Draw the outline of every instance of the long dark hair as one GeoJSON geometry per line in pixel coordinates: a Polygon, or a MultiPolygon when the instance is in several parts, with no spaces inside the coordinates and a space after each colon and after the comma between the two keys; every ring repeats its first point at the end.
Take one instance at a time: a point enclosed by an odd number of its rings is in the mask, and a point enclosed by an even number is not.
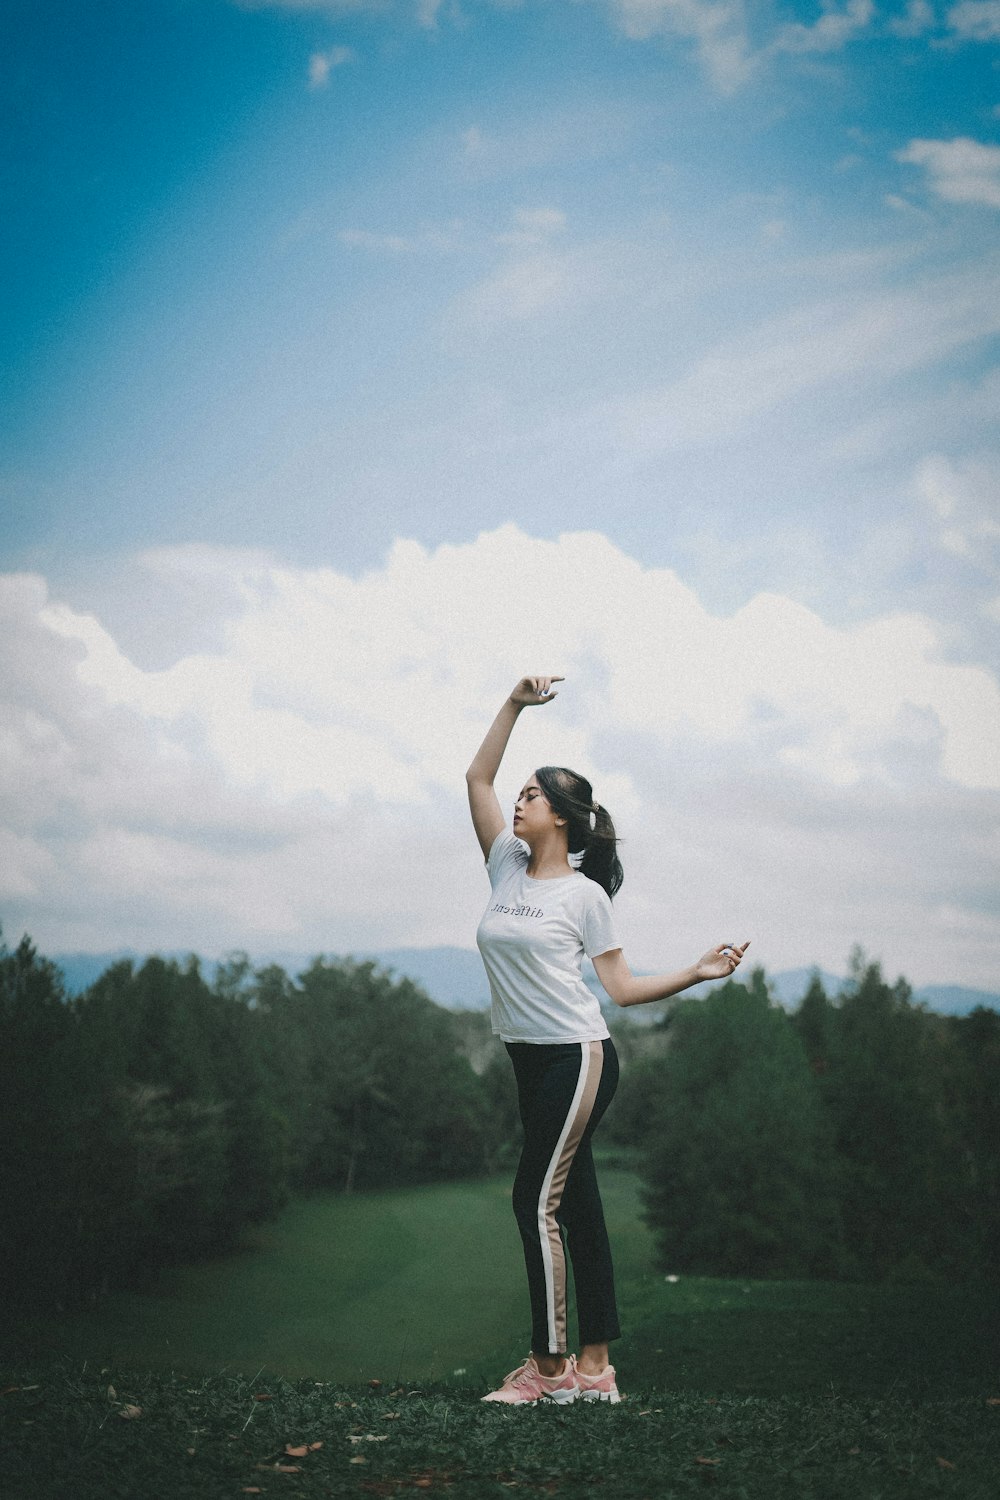
{"type": "Polygon", "coordinates": [[[565,767],[546,766],[537,769],[535,775],[547,801],[557,815],[566,819],[568,827],[568,849],[571,853],[584,855],[578,867],[582,873],[597,882],[612,899],[623,883],[623,870],[616,851],[617,837],[613,823],[606,809],[594,803],[591,783],[583,776],[565,767]],[[595,822],[591,828],[592,814],[595,822]]]}

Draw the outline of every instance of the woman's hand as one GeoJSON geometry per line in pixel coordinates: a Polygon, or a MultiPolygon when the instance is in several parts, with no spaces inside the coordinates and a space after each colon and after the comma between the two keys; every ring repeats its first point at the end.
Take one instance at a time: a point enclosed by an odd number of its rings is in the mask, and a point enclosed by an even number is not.
{"type": "Polygon", "coordinates": [[[511,692],[510,701],[520,707],[537,705],[551,702],[558,693],[552,690],[552,684],[565,680],[562,676],[537,676],[523,677],[511,692]]]}
{"type": "Polygon", "coordinates": [[[710,979],[726,978],[734,972],[749,944],[749,940],[741,946],[731,943],[720,944],[703,955],[695,966],[699,981],[710,979]]]}

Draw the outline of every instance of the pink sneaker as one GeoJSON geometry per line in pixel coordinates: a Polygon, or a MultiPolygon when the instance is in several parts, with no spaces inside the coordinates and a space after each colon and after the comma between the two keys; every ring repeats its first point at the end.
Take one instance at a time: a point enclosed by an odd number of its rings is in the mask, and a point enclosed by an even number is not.
{"type": "Polygon", "coordinates": [[[580,1400],[591,1402],[599,1401],[615,1404],[620,1402],[622,1398],[616,1384],[614,1367],[609,1364],[599,1375],[593,1376],[587,1375],[577,1368],[575,1372],[578,1385],[578,1395],[580,1400]]]}
{"type": "Polygon", "coordinates": [[[563,1373],[553,1377],[546,1377],[542,1375],[533,1357],[529,1355],[523,1364],[506,1376],[500,1388],[481,1398],[485,1402],[534,1405],[540,1400],[552,1400],[560,1404],[567,1404],[575,1400],[579,1390],[573,1356],[568,1356],[563,1373]]]}

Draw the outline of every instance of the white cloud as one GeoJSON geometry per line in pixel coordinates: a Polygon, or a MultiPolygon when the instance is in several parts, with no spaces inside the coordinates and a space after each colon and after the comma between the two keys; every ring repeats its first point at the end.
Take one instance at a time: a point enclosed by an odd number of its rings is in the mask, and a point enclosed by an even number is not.
{"type": "Polygon", "coordinates": [[[967,137],[959,137],[951,140],[913,139],[905,149],[894,154],[900,162],[921,166],[927,169],[932,190],[945,201],[1000,207],[1000,147],[983,144],[967,137]]]}
{"type": "Polygon", "coordinates": [[[702,356],[686,374],[669,385],[620,402],[608,417],[628,449],[677,450],[724,438],[780,404],[819,387],[848,382],[853,386],[935,364],[957,349],[1000,332],[1000,269],[986,262],[970,270],[911,285],[910,289],[825,302],[817,300],[763,324],[702,356]]]}
{"type": "Polygon", "coordinates": [[[892,34],[905,39],[921,35],[936,26],[936,17],[933,7],[925,0],[909,0],[905,12],[890,19],[887,24],[887,28],[892,34]]]}
{"type": "Polygon", "coordinates": [[[774,50],[795,53],[826,53],[840,50],[851,40],[870,25],[875,12],[872,0],[849,0],[841,10],[830,4],[824,6],[823,14],[813,24],[789,23],[780,29],[772,44],[774,50]]]}
{"type": "Polygon", "coordinates": [[[917,470],[915,487],[918,497],[929,509],[937,524],[940,544],[947,551],[969,563],[978,570],[1000,579],[1000,457],[993,456],[956,462],[944,456],[934,455],[924,460],[917,470]]]}
{"type": "Polygon", "coordinates": [[[308,75],[310,88],[317,89],[325,87],[328,83],[331,71],[355,60],[355,52],[348,46],[335,46],[323,52],[314,52],[310,58],[308,75]]]}
{"type": "Polygon", "coordinates": [[[262,10],[273,9],[293,11],[306,11],[326,13],[335,18],[341,18],[346,14],[361,12],[381,13],[390,9],[392,0],[231,0],[237,7],[246,10],[262,10]]]}
{"type": "Polygon", "coordinates": [[[645,40],[655,36],[674,36],[694,42],[701,60],[713,82],[722,92],[732,92],[748,80],[755,67],[748,35],[744,0],[611,0],[612,12],[626,36],[635,40],[645,40]]]}
{"type": "Polygon", "coordinates": [[[346,246],[391,255],[432,254],[450,254],[461,248],[464,238],[463,226],[457,221],[441,226],[429,226],[407,235],[352,229],[338,230],[337,239],[346,246]]]}
{"type": "Polygon", "coordinates": [[[149,586],[219,601],[212,650],[192,650],[161,671],[141,671],[97,619],[48,596],[40,578],[6,577],[0,589],[7,702],[0,787],[6,837],[5,930],[14,918],[50,947],[285,945],[339,951],[405,943],[471,943],[482,897],[480,864],[465,822],[463,771],[503,696],[521,670],[563,670],[568,680],[554,705],[522,717],[498,789],[506,807],[526,768],[551,760],[581,767],[622,825],[631,886],[622,914],[637,963],[679,962],[745,916],[769,967],[814,960],[837,966],[856,937],[917,978],[982,982],[1000,954],[1000,923],[993,923],[974,953],[943,910],[975,912],[993,867],[984,832],[996,810],[1000,692],[987,670],[943,660],[941,633],[928,618],[899,613],[836,629],[788,596],[761,593],[731,615],[713,615],[671,569],[646,568],[596,532],[545,541],[508,525],[459,547],[397,542],[385,565],[357,578],[213,549],[159,549],[149,586]]]}
{"type": "Polygon", "coordinates": [[[518,247],[546,244],[566,228],[566,216],[562,211],[551,207],[543,207],[534,209],[518,209],[514,216],[514,228],[498,236],[498,243],[518,247]]]}
{"type": "Polygon", "coordinates": [[[576,311],[597,294],[600,284],[600,270],[584,254],[562,253],[541,246],[532,252],[529,238],[524,254],[504,263],[495,271],[455,299],[447,323],[449,333],[471,332],[476,335],[489,334],[504,324],[520,324],[576,311]]]}
{"type": "Polygon", "coordinates": [[[960,39],[985,42],[1000,38],[1000,0],[960,0],[946,12],[946,22],[951,31],[960,39]]]}

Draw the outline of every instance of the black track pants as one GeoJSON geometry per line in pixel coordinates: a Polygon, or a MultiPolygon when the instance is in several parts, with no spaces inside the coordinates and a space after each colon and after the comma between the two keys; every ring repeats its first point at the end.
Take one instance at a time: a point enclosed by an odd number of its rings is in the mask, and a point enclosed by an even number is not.
{"type": "Polygon", "coordinates": [[[506,1043],[515,1071],[524,1144],[513,1189],[513,1207],[523,1241],[532,1312],[532,1350],[537,1353],[566,1353],[566,1249],[572,1262],[580,1345],[607,1342],[620,1336],[610,1250],[590,1143],[592,1135],[616,1090],[619,1072],[617,1055],[611,1039],[552,1045],[506,1043]]]}

